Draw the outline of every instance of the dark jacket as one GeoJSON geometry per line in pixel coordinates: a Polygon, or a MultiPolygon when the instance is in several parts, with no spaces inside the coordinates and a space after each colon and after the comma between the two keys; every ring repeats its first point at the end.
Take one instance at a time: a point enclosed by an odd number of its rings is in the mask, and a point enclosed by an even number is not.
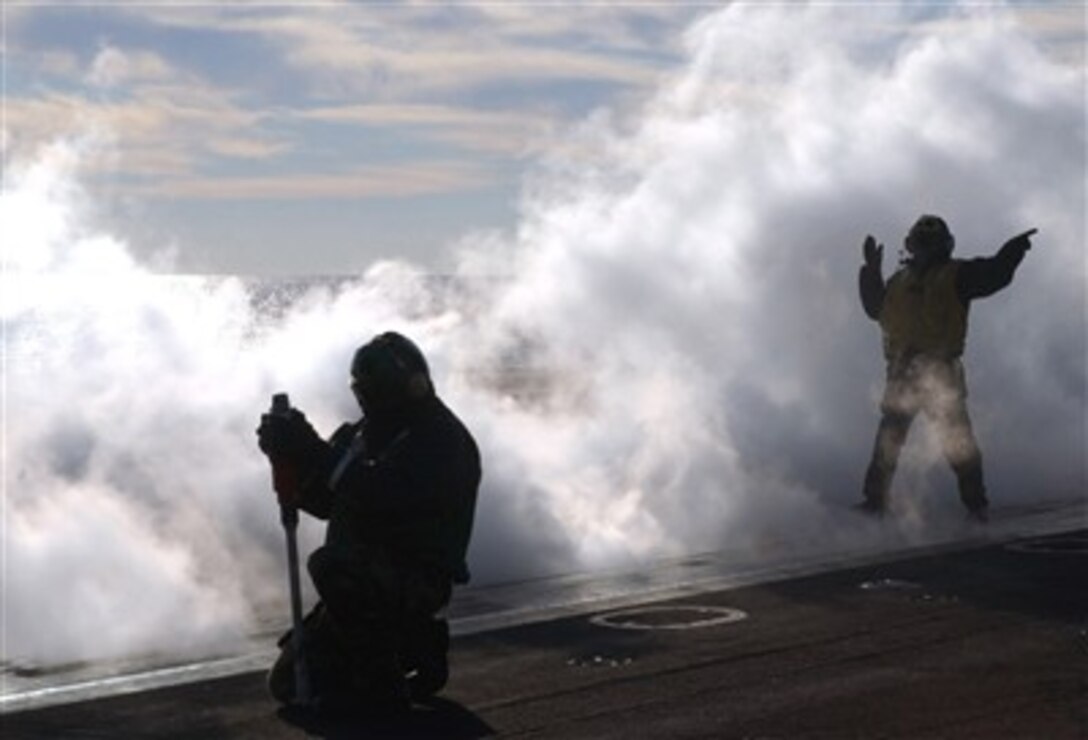
{"type": "MultiPolygon", "coordinates": [[[[1012,281],[1015,272],[1027,250],[1015,244],[1006,244],[993,257],[958,260],[959,266],[956,276],[956,294],[965,307],[973,300],[986,297],[1004,288],[1012,281]]],[[[879,270],[863,265],[859,272],[859,291],[864,310],[871,319],[878,321],[885,297],[886,284],[879,270]]],[[[914,270],[918,269],[909,259],[900,270],[914,270]]],[[[946,258],[926,266],[928,271],[950,259],[946,258]]]]}
{"type": "Polygon", "coordinates": [[[465,558],[472,529],[481,469],[477,443],[459,419],[436,396],[430,396],[390,423],[378,424],[366,419],[354,424],[342,426],[329,442],[308,474],[300,508],[328,522],[325,545],[341,549],[384,548],[397,566],[438,570],[455,582],[468,582],[465,558]]]}

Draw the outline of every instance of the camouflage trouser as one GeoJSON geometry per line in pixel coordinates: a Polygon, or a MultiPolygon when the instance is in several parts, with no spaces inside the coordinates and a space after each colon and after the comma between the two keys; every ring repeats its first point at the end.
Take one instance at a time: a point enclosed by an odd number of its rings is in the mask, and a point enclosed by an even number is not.
{"type": "Polygon", "coordinates": [[[963,366],[959,359],[941,360],[916,356],[911,361],[888,363],[887,382],[881,406],[882,415],[864,485],[864,496],[868,503],[877,508],[883,508],[886,504],[900,453],[914,419],[920,411],[935,425],[941,441],[942,451],[957,477],[961,500],[970,511],[977,511],[987,506],[980,451],[973,433],[966,405],[967,391],[963,366]]]}
{"type": "MultiPolygon", "coordinates": [[[[450,600],[449,579],[422,569],[396,567],[381,550],[345,553],[325,547],[313,552],[307,565],[321,600],[303,622],[303,647],[312,693],[328,704],[353,704],[369,696],[380,701],[384,695],[402,690],[408,671],[441,670],[444,684],[448,633],[446,621],[435,616],[450,600]]],[[[269,691],[276,700],[287,704],[295,698],[294,664],[296,659],[289,632],[280,639],[281,654],[267,676],[269,691]]]]}

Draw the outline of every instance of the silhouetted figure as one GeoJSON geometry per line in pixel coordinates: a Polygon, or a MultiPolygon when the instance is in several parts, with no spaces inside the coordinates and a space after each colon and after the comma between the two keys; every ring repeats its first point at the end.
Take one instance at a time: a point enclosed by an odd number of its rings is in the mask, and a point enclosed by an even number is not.
{"type": "MultiPolygon", "coordinates": [[[[360,421],[343,425],[327,442],[318,435],[300,411],[263,415],[258,432],[260,448],[269,456],[294,463],[300,483],[296,506],[328,523],[324,545],[309,556],[308,569],[321,601],[304,620],[303,647],[312,687],[319,706],[341,711],[363,708],[385,712],[406,709],[411,699],[426,699],[447,683],[448,624],[436,614],[448,603],[453,585],[469,581],[465,558],[471,533],[481,469],[477,447],[469,431],[435,394],[425,357],[410,340],[391,331],[378,336],[355,352],[351,368],[351,388],[364,414],[360,421]]],[[[294,697],[294,651],[284,635],[281,654],[269,675],[269,690],[277,700],[288,704],[294,697]]]]}
{"type": "Polygon", "coordinates": [[[937,426],[945,456],[957,477],[960,496],[972,519],[985,522],[988,503],[983,478],[982,460],[966,407],[967,390],[962,360],[971,301],[991,295],[1008,285],[1030,245],[1035,228],[1008,240],[994,257],[965,260],[951,259],[955,239],[942,218],[923,214],[911,228],[905,240],[906,257],[901,268],[885,283],[882,274],[883,247],[868,235],[863,244],[864,264],[859,274],[861,300],[866,314],[881,325],[886,363],[886,387],[881,406],[882,415],[864,485],[862,511],[878,515],[884,513],[898,458],[913,420],[920,410],[937,426]]]}

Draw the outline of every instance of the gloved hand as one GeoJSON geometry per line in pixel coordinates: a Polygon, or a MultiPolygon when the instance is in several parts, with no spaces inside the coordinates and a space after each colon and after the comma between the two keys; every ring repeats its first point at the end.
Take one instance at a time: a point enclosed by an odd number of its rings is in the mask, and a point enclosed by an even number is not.
{"type": "Polygon", "coordinates": [[[308,421],[303,413],[292,407],[286,414],[262,414],[260,425],[256,431],[260,449],[271,458],[278,458],[298,463],[305,463],[324,446],[324,442],[308,421]]]}
{"type": "Polygon", "coordinates": [[[881,274],[882,266],[882,260],[884,245],[877,243],[872,235],[867,235],[864,242],[863,247],[864,262],[866,267],[881,274]]]}
{"type": "Polygon", "coordinates": [[[1018,235],[1013,237],[1006,242],[1003,248],[1015,249],[1024,252],[1028,251],[1031,247],[1030,237],[1037,233],[1038,229],[1033,228],[1018,235]]]}

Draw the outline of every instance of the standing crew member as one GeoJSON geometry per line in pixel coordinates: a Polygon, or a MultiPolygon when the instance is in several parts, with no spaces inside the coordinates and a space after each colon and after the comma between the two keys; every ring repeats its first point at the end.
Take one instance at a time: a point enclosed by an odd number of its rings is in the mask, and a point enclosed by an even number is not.
{"type": "MultiPolygon", "coordinates": [[[[324,545],[309,556],[308,570],[321,600],[304,621],[303,647],[313,691],[320,705],[334,709],[375,708],[383,711],[406,709],[411,698],[424,698],[442,689],[447,679],[448,624],[436,615],[450,600],[452,585],[469,581],[465,559],[471,533],[481,469],[477,445],[468,430],[435,394],[426,361],[417,346],[400,334],[387,331],[357,350],[351,366],[351,389],[364,415],[359,422],[342,425],[329,441],[322,440],[300,411],[262,417],[258,444],[267,455],[295,464],[301,482],[296,500],[287,502],[328,523],[324,545]]],[[[294,696],[293,651],[285,635],[280,656],[269,675],[269,690],[278,701],[289,702],[294,696]]]]}
{"type": "Polygon", "coordinates": [[[1008,285],[1031,243],[1034,228],[1007,241],[994,257],[965,260],[951,259],[955,239],[942,218],[923,214],[911,228],[905,240],[906,257],[901,268],[885,283],[882,274],[883,247],[868,235],[863,244],[864,264],[859,273],[860,296],[866,314],[881,325],[886,363],[886,387],[881,406],[882,415],[864,485],[861,511],[878,515],[884,513],[898,458],[913,420],[920,410],[937,425],[944,454],[957,477],[960,496],[972,520],[986,521],[988,502],[984,485],[981,455],[973,433],[966,405],[967,390],[962,360],[971,301],[989,296],[1008,285]]]}

